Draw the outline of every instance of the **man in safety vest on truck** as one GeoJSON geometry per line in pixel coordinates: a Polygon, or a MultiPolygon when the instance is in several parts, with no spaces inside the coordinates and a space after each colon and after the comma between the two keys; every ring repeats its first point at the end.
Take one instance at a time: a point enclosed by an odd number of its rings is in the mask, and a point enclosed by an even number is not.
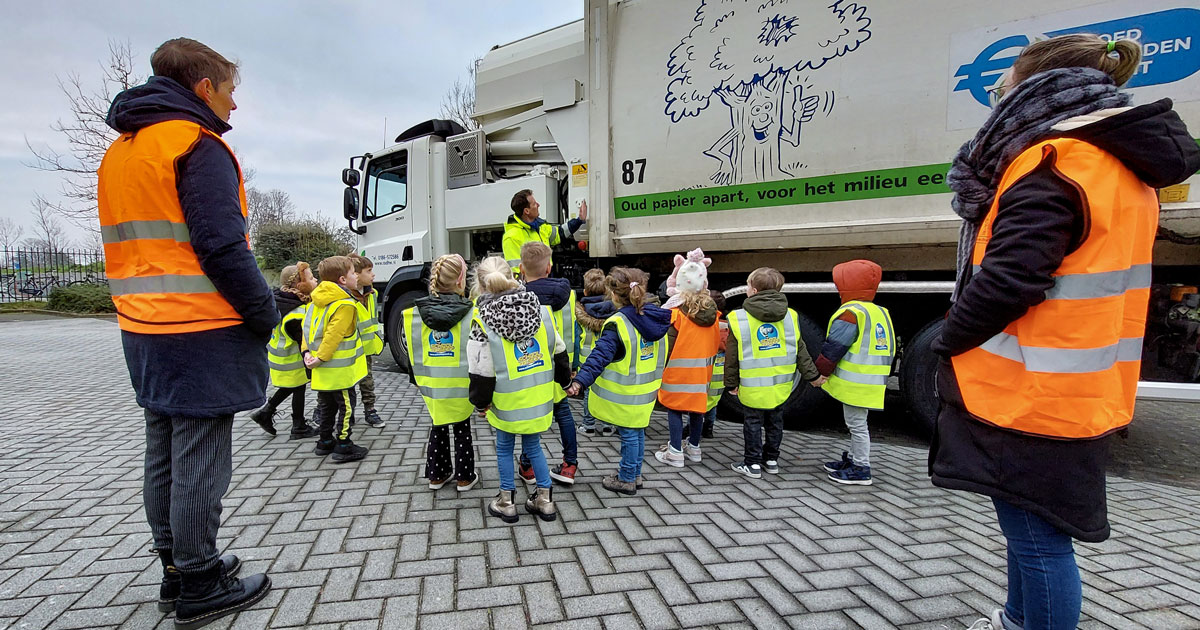
{"type": "Polygon", "coordinates": [[[515,194],[510,204],[513,214],[506,222],[502,242],[504,258],[514,272],[519,274],[521,261],[521,249],[524,244],[530,242],[541,242],[551,248],[560,245],[562,238],[572,236],[587,222],[587,202],[581,202],[579,218],[571,219],[560,225],[551,224],[540,217],[540,203],[535,199],[532,190],[524,189],[515,194]]]}
{"type": "Polygon", "coordinates": [[[237,66],[198,41],[182,38],[165,42],[150,57],[154,75],[145,83],[115,96],[106,123],[121,134],[108,149],[98,171],[98,208],[108,276],[132,383],[146,419],[146,451],[143,493],[147,518],[164,571],[158,609],[176,612],[176,628],[196,628],[255,604],[267,594],[271,582],[263,573],[239,580],[233,576],[241,566],[235,556],[220,556],[216,544],[222,502],[232,476],[231,440],[234,413],[263,406],[268,377],[267,342],[280,317],[271,292],[249,248],[243,178],[234,152],[220,137],[231,129],[227,121],[235,107],[233,92],[238,79],[237,66]]]}

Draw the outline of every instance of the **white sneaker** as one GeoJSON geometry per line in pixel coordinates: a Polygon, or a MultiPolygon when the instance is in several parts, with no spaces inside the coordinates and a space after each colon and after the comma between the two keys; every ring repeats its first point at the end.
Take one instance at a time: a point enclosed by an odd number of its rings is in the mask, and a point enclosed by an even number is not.
{"type": "Polygon", "coordinates": [[[673,467],[685,467],[684,456],[682,452],[675,451],[668,445],[663,445],[655,454],[655,458],[660,462],[673,467]]]}
{"type": "Polygon", "coordinates": [[[765,472],[772,474],[778,474],[779,471],[778,462],[774,460],[768,460],[764,462],[764,468],[765,472]]]}
{"type": "Polygon", "coordinates": [[[685,441],[684,448],[684,454],[686,455],[687,459],[693,462],[701,462],[702,458],[702,454],[701,447],[697,446],[693,446],[689,443],[685,441]]]}
{"type": "Polygon", "coordinates": [[[967,630],[1005,630],[1005,626],[1002,617],[1003,609],[994,609],[988,618],[981,618],[968,627],[967,630]]]}

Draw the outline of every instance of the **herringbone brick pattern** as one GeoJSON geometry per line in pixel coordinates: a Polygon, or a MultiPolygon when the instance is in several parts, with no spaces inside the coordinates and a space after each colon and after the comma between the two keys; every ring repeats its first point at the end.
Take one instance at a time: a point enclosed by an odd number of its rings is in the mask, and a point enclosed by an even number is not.
{"type": "MultiPolygon", "coordinates": [[[[545,524],[526,515],[512,527],[485,516],[484,504],[496,491],[495,455],[490,428],[476,419],[475,435],[484,482],[461,496],[451,486],[431,493],[422,482],[427,425],[419,399],[405,377],[384,372],[376,375],[386,430],[361,429],[356,439],[373,450],[365,461],[341,467],[311,455],[311,444],[269,438],[247,419],[235,423],[235,476],[225,503],[222,546],[242,556],[247,572],[270,571],[276,588],[261,604],[212,628],[522,628],[532,626],[590,628],[760,627],[765,628],[961,628],[1002,601],[1005,589],[1003,550],[989,502],[979,497],[936,489],[928,483],[923,450],[882,445],[875,450],[876,486],[846,489],[825,481],[818,464],[845,447],[837,438],[789,433],[785,440],[781,475],[745,481],[727,469],[740,453],[740,426],[718,423],[718,437],[704,444],[704,462],[677,471],[646,462],[647,487],[635,497],[615,496],[598,485],[619,459],[617,439],[580,437],[581,478],[573,489],[555,489],[561,520],[545,524]]],[[[141,506],[142,419],[129,386],[116,327],[108,322],[70,320],[0,324],[0,346],[6,350],[0,403],[9,415],[0,453],[0,628],[171,628],[171,621],[154,608],[159,573],[141,506]]],[[[1112,478],[1109,499],[1115,537],[1101,545],[1078,545],[1085,583],[1084,628],[1200,628],[1200,492],[1112,478]]],[[[665,437],[665,422],[656,417],[647,446],[652,452],[665,437]]]]}

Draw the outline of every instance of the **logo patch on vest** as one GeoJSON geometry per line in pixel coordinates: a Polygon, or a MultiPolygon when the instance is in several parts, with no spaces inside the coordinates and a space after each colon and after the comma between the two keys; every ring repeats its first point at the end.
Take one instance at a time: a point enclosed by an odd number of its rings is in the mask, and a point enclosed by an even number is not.
{"type": "Polygon", "coordinates": [[[759,351],[764,351],[775,350],[781,348],[780,337],[777,327],[773,324],[763,324],[758,328],[756,333],[758,342],[758,347],[759,351]]]}
{"type": "Polygon", "coordinates": [[[889,346],[885,329],[880,322],[875,324],[875,350],[885,351],[889,349],[889,346]]]}
{"type": "Polygon", "coordinates": [[[452,331],[431,331],[428,337],[428,353],[430,357],[453,357],[456,349],[453,333],[452,331]]]}
{"type": "Polygon", "coordinates": [[[654,342],[649,342],[644,339],[640,341],[639,355],[641,360],[648,360],[653,358],[654,354],[654,342]]]}
{"type": "Polygon", "coordinates": [[[545,366],[543,355],[540,349],[540,345],[534,337],[530,339],[514,344],[514,357],[516,361],[518,373],[545,366]]]}

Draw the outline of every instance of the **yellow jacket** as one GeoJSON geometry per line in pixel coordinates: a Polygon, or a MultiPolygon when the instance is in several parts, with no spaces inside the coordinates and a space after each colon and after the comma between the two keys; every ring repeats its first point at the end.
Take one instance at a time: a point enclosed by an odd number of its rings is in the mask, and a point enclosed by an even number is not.
{"type": "MultiPolygon", "coordinates": [[[[307,336],[303,340],[303,351],[310,351],[323,362],[330,360],[341,342],[357,330],[357,309],[352,303],[337,308],[330,318],[325,328],[321,345],[314,351],[308,347],[307,336]]],[[[346,289],[335,283],[322,280],[312,294],[312,307],[320,308],[340,299],[353,297],[346,289]]]]}

